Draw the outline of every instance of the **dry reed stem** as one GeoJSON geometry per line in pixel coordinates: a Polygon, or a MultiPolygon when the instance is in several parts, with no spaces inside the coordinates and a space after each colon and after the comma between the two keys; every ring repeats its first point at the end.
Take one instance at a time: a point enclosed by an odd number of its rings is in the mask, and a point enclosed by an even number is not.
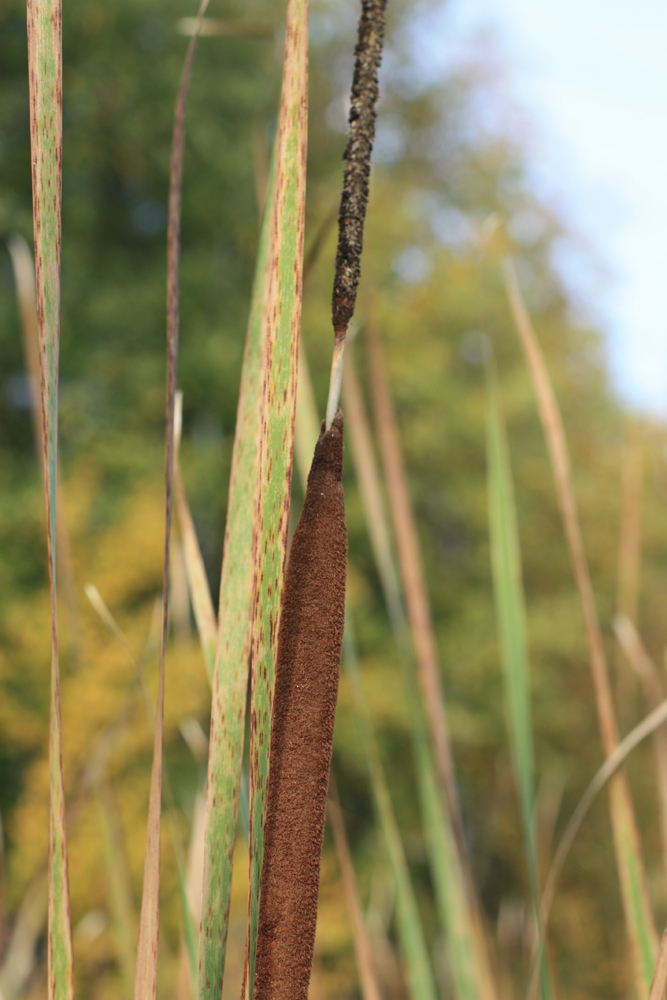
{"type": "MultiPolygon", "coordinates": [[[[633,623],[627,615],[617,615],[614,621],[614,630],[620,646],[627,660],[643,688],[650,709],[655,709],[664,699],[664,687],[656,665],[648,653],[633,623]]],[[[662,726],[656,730],[653,738],[657,777],[660,828],[664,869],[667,880],[667,726],[662,726]]]]}
{"type": "Polygon", "coordinates": [[[133,988],[134,970],[136,947],[136,913],[125,843],[116,799],[112,786],[101,773],[94,787],[98,808],[101,837],[105,855],[110,912],[122,976],[123,992],[127,997],[133,988]]]}
{"type": "Polygon", "coordinates": [[[343,447],[343,419],[340,410],[329,431],[322,429],[311,468],[303,510],[292,541],[282,597],[271,728],[270,755],[254,991],[254,1000],[307,1000],[315,936],[322,846],[344,624],[347,541],[342,475],[343,447]]]}
{"type": "Polygon", "coordinates": [[[201,645],[204,653],[209,680],[213,686],[213,679],[217,633],[217,623],[208,583],[207,575],[185,491],[180,464],[180,446],[182,427],[182,392],[178,392],[176,396],[174,438],[174,489],[182,542],[187,582],[201,645]]]}
{"type": "MultiPolygon", "coordinates": [[[[361,389],[352,358],[349,358],[344,374],[344,397],[355,471],[366,515],[367,528],[400,659],[404,668],[413,663],[413,645],[392,553],[392,546],[380,483],[370,427],[366,416],[361,389]]],[[[430,849],[430,859],[434,874],[444,857],[443,851],[452,853],[450,860],[460,879],[464,913],[457,907],[450,907],[445,923],[450,919],[455,924],[469,921],[470,934],[474,937],[480,990],[483,997],[496,997],[496,990],[487,945],[483,920],[468,860],[462,825],[457,828],[451,814],[448,796],[439,783],[436,768],[432,772],[432,780],[423,773],[424,764],[430,774],[432,764],[431,751],[432,742],[422,717],[422,705],[419,694],[416,689],[409,699],[420,718],[414,733],[418,771],[421,775],[423,798],[422,805],[434,820],[434,815],[428,805],[433,794],[444,810],[436,825],[451,844],[446,848],[441,840],[440,847],[430,849]],[[423,752],[430,762],[418,761],[423,752]]],[[[444,878],[442,868],[436,880],[440,905],[446,906],[444,887],[452,872],[444,878]]],[[[408,692],[412,691],[413,677],[405,676],[408,692]]],[[[467,974],[459,967],[460,984],[467,974]]]]}
{"type": "MultiPolygon", "coordinates": [[[[160,663],[149,802],[149,808],[134,996],[135,1000],[155,1000],[157,989],[161,804],[163,776],[163,741],[165,664],[168,622],[168,604],[173,487],[175,404],[177,381],[181,204],[186,112],[189,87],[198,38],[197,31],[188,46],[176,102],[171,152],[167,247],[167,370],[165,460],[165,527],[162,620],[160,663]]],[[[198,16],[200,25],[208,4],[208,0],[202,0],[198,16]]]]}
{"type": "Polygon", "coordinates": [[[335,205],[322,220],[313,240],[304,258],[303,277],[303,285],[305,287],[320,256],[325,243],[332,228],[337,219],[338,211],[335,205]]]}
{"type": "Polygon", "coordinates": [[[465,844],[447,721],[445,701],[440,678],[437,650],[424,571],[396,417],[381,349],[375,318],[369,315],[364,329],[369,361],[370,385],[375,426],[389,502],[390,513],[395,535],[400,573],[418,669],[418,674],[428,721],[440,785],[448,805],[460,852],[465,844]]]}
{"type": "MultiPolygon", "coordinates": [[[[627,423],[621,473],[621,510],[619,540],[616,612],[621,615],[626,615],[633,623],[638,621],[639,580],[641,564],[641,532],[643,477],[643,452],[640,427],[628,417],[627,423]]],[[[632,672],[627,670],[621,648],[616,649],[616,703],[618,707],[621,731],[631,723],[636,681],[632,672]]]]}
{"type": "MultiPolygon", "coordinates": [[[[540,348],[520,292],[514,264],[510,258],[505,258],[503,273],[510,306],[533,385],[556,485],[557,498],[583,614],[603,750],[607,758],[611,758],[618,744],[618,731],[595,600],[589,573],[578,516],[565,433],[559,408],[540,348]]],[[[612,828],[626,922],[637,982],[645,984],[649,951],[654,953],[657,944],[643,866],[641,862],[641,848],[630,791],[624,774],[615,770],[609,789],[612,828]]]]}
{"type": "MultiPolygon", "coordinates": [[[[22,236],[14,235],[7,242],[12,262],[21,322],[25,366],[29,384],[30,406],[35,446],[40,464],[44,465],[44,451],[40,393],[40,367],[39,340],[34,263],[28,244],[22,236]]],[[[56,507],[56,556],[58,585],[63,599],[69,627],[69,638],[70,654],[74,659],[78,660],[80,628],[70,535],[65,515],[59,461],[58,463],[56,485],[57,500],[56,507]]]]}
{"type": "MultiPolygon", "coordinates": [[[[0,812],[0,956],[4,953],[9,928],[6,901],[6,870],[4,829],[2,818],[2,814],[0,812]]],[[[0,985],[0,993],[2,992],[0,985]]]]}
{"type": "Polygon", "coordinates": [[[367,510],[366,521],[372,548],[389,612],[398,630],[405,621],[399,590],[399,584],[392,554],[392,546],[384,500],[380,487],[380,477],[370,428],[365,409],[362,392],[353,355],[349,355],[343,376],[343,399],[347,415],[348,431],[360,493],[367,510]]]}
{"type": "Polygon", "coordinates": [[[538,408],[546,439],[557,490],[557,498],[582,607],[604,752],[608,757],[618,742],[618,733],[609,680],[594,596],[582,539],[573,487],[570,460],[561,415],[538,343],[520,293],[513,263],[508,257],[505,261],[504,272],[507,291],[513,315],[537,398],[538,408]]]}
{"type": "Polygon", "coordinates": [[[639,431],[635,428],[629,431],[622,464],[622,508],[619,547],[617,613],[627,615],[632,622],[638,621],[639,580],[641,563],[641,525],[643,482],[643,454],[639,431]]]}
{"type": "Polygon", "coordinates": [[[654,977],[652,982],[648,1000],[664,1000],[665,993],[667,989],[667,926],[662,937],[655,970],[654,977]]]}
{"type": "MultiPolygon", "coordinates": [[[[564,831],[552,860],[548,875],[546,879],[540,905],[540,922],[543,929],[543,942],[547,934],[547,927],[558,883],[563,867],[580,826],[596,797],[606,784],[615,778],[631,753],[641,742],[667,722],[667,700],[665,700],[624,737],[593,777],[572,815],[564,831]]],[[[535,998],[537,994],[539,969],[543,943],[532,956],[527,994],[528,998],[535,998]]]]}
{"type": "Polygon", "coordinates": [[[177,29],[182,35],[193,36],[197,33],[201,36],[215,36],[220,37],[270,39],[274,37],[277,25],[266,22],[234,21],[209,18],[204,18],[198,31],[198,17],[183,17],[178,20],[177,29]]]}
{"type": "Polygon", "coordinates": [[[344,821],[335,780],[331,774],[330,783],[330,794],[328,802],[328,815],[336,846],[345,896],[353,932],[353,941],[363,1000],[381,1000],[373,956],[359,897],[357,883],[346,833],[344,821]]]}

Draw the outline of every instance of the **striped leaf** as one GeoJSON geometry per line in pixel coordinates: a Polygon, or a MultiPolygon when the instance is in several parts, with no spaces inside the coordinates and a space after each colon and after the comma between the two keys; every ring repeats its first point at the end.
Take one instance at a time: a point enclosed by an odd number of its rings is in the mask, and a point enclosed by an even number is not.
{"type": "Polygon", "coordinates": [[[271,249],[268,291],[263,320],[266,327],[261,363],[261,391],[258,520],[254,547],[255,603],[252,646],[252,692],[250,764],[250,886],[247,967],[249,998],[253,999],[261,872],[262,866],[272,702],[275,671],[275,661],[287,536],[291,479],[302,280],[307,129],[307,0],[288,0],[286,38],[280,114],[278,121],[275,186],[271,214],[271,249]]]}
{"type": "Polygon", "coordinates": [[[61,0],[28,0],[27,7],[31,145],[36,284],[41,394],[42,443],[45,489],[52,632],[49,756],[50,768],[48,941],[48,1000],[69,1000],[73,995],[73,975],[62,750],[56,598],[56,530],[58,383],[59,347],[62,159],[62,19],[61,0]]]}
{"type": "MultiPolygon", "coordinates": [[[[240,799],[246,700],[251,641],[254,576],[254,535],[259,483],[258,467],[261,360],[264,336],[263,317],[268,287],[271,213],[275,173],[275,159],[270,168],[265,212],[262,222],[242,371],[233,450],[219,605],[219,615],[213,684],[205,832],[202,920],[199,942],[199,1000],[219,1000],[223,982],[234,854],[240,799]]],[[[247,806],[243,824],[247,828],[247,806]]]]}

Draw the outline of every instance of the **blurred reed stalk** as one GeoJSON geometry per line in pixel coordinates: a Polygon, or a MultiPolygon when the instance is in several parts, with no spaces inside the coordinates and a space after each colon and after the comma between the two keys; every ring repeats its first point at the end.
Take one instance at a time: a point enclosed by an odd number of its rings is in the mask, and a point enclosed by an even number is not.
{"type": "MultiPolygon", "coordinates": [[[[30,406],[35,445],[44,476],[44,452],[40,386],[41,382],[39,340],[39,330],[33,257],[26,241],[21,235],[14,235],[7,242],[12,263],[21,322],[24,360],[29,390],[30,406]]],[[[79,660],[80,625],[70,536],[64,506],[60,467],[58,460],[56,478],[56,557],[58,585],[63,599],[67,625],[66,636],[70,655],[75,663],[79,660]]]]}
{"type": "MultiPolygon", "coordinates": [[[[618,614],[614,621],[614,630],[620,647],[635,677],[642,686],[649,709],[654,711],[665,698],[665,686],[656,665],[649,655],[633,622],[627,615],[618,614]]],[[[656,770],[663,866],[665,874],[665,887],[667,887],[667,726],[662,726],[654,732],[653,745],[656,770]]]]}
{"type": "MultiPolygon", "coordinates": [[[[503,276],[511,310],[534,390],[556,485],[557,498],[583,614],[603,750],[607,758],[612,755],[618,743],[618,731],[597,610],[581,533],[572,481],[571,465],[561,415],[541,351],[519,288],[515,267],[511,259],[506,257],[503,267],[503,276]]],[[[610,813],[627,930],[631,953],[636,987],[640,995],[649,992],[657,946],[657,937],[651,911],[639,838],[630,792],[623,772],[617,772],[610,784],[610,813]]]]}
{"type": "MultiPolygon", "coordinates": [[[[628,419],[626,423],[626,429],[621,472],[621,517],[620,522],[616,610],[618,615],[627,616],[631,622],[638,624],[639,592],[639,583],[641,564],[641,535],[643,480],[643,449],[640,427],[628,419]]],[[[621,722],[628,721],[636,690],[635,678],[626,668],[623,654],[619,648],[617,659],[617,677],[616,682],[617,702],[621,716],[621,722]]]]}
{"type": "MultiPolygon", "coordinates": [[[[508,443],[501,408],[493,356],[489,355],[486,365],[487,399],[487,449],[489,528],[494,596],[502,662],[510,741],[521,814],[534,929],[539,942],[542,936],[539,913],[540,883],[535,824],[535,785],[528,641],[519,531],[508,443]]],[[[541,970],[541,989],[544,1000],[553,996],[554,990],[545,955],[541,970]]]]}
{"type": "MultiPolygon", "coordinates": [[[[441,930],[447,941],[448,955],[457,997],[495,997],[496,986],[488,953],[483,924],[466,856],[455,831],[448,798],[439,785],[423,703],[420,697],[409,627],[393,557],[391,537],[384,509],[380,479],[360,386],[350,357],[344,373],[344,402],[348,414],[353,458],[371,544],[403,675],[411,726],[416,770],[428,857],[433,880],[441,930]]],[[[376,418],[386,420],[386,413],[376,412],[376,418]]]]}
{"type": "Polygon", "coordinates": [[[650,990],[648,1000],[663,1000],[667,987],[667,927],[663,933],[660,945],[656,967],[650,990]]]}
{"type": "MultiPolygon", "coordinates": [[[[540,906],[540,919],[545,936],[559,879],[566,859],[579,829],[597,795],[614,776],[618,774],[628,757],[641,742],[667,722],[667,700],[665,700],[629,732],[597,771],[575,809],[564,831],[554,855],[545,883],[540,906]]],[[[544,936],[534,951],[531,963],[527,993],[528,1000],[534,1000],[538,985],[538,976],[544,941],[544,936]]]]}
{"type": "Polygon", "coordinates": [[[49,757],[50,764],[47,971],[49,1000],[70,1000],[73,996],[73,976],[65,804],[63,776],[56,582],[57,536],[57,485],[58,397],[62,175],[62,15],[61,0],[28,0],[27,12],[33,211],[35,242],[35,277],[39,340],[42,443],[51,610],[51,679],[49,757]]]}
{"type": "Polygon", "coordinates": [[[329,784],[330,788],[328,803],[328,813],[337,851],[346,901],[352,924],[354,949],[363,1000],[381,1000],[372,951],[360,902],[356,878],[346,834],[344,821],[335,780],[332,773],[329,784]]]}
{"type": "MultiPolygon", "coordinates": [[[[165,664],[168,627],[170,560],[175,438],[175,402],[177,383],[179,324],[179,281],[182,184],[187,100],[199,33],[209,0],[201,0],[196,29],[187,49],[176,102],[171,151],[167,241],[167,360],[165,458],[165,521],[161,640],[158,694],[154,720],[154,737],[143,882],[137,951],[134,994],[135,1000],[155,1000],[157,992],[159,924],[159,901],[161,830],[161,809],[163,778],[163,743],[165,664]]],[[[185,930],[189,938],[194,977],[194,935],[183,887],[184,875],[178,838],[174,836],[185,930]]]]}

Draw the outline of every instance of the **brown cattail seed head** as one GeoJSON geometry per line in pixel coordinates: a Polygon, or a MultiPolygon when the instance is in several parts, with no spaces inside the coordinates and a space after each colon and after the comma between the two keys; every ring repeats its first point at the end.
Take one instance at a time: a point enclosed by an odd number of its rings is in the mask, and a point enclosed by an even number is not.
{"type": "Polygon", "coordinates": [[[281,608],[273,712],[254,995],[255,1000],[307,1000],[316,925],[322,847],[344,625],[347,542],[342,475],[343,441],[343,415],[339,409],[329,430],[321,432],[310,471],[303,510],[291,546],[281,608]]]}

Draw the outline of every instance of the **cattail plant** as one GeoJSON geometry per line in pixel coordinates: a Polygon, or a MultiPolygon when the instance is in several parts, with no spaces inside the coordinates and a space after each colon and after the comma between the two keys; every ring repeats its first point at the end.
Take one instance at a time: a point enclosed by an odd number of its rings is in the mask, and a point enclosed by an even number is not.
{"type": "Polygon", "coordinates": [[[344,416],[338,407],[346,332],[353,314],[359,278],[378,87],[377,74],[383,45],[385,0],[362,0],[350,114],[350,138],[345,152],[346,166],[339,219],[339,236],[332,306],[334,349],[327,411],[309,473],[303,509],[292,542],[281,603],[272,715],[268,789],[261,882],[254,996],[263,1000],[294,997],[307,999],[314,947],[322,847],[344,625],[347,540],[342,480],[344,416]]]}
{"type": "MultiPolygon", "coordinates": [[[[396,412],[374,309],[366,315],[367,370],[374,427],[366,416],[363,378],[343,360],[359,284],[387,0],[361,0],[332,296],[333,351],[326,411],[314,449],[296,444],[306,496],[287,555],[295,421],[317,426],[312,390],[297,403],[297,376],[307,379],[306,358],[299,353],[303,285],[308,98],[308,0],[288,0],[280,107],[265,196],[237,410],[217,621],[178,457],[181,417],[178,377],[180,228],[187,98],[199,34],[273,38],[274,25],[204,22],[208,0],[201,0],[198,17],[180,20],[180,30],[191,37],[176,101],[171,155],[167,247],[167,325],[164,547],[157,705],[140,682],[152,728],[153,748],[141,909],[134,969],[135,920],[127,870],[123,869],[111,900],[124,985],[139,1000],[155,1000],[158,990],[162,800],[164,796],[182,900],[182,993],[198,1000],[220,1000],[225,972],[232,880],[243,776],[248,777],[248,905],[242,997],[251,1000],[307,1000],[313,962],[321,864],[341,660],[346,664],[377,821],[394,885],[397,947],[410,1000],[437,1000],[439,964],[454,1000],[494,1000],[503,993],[473,871],[458,792],[433,620],[396,412]],[[360,672],[346,594],[348,545],[343,478],[344,417],[339,405],[342,387],[354,473],[402,676],[433,907],[447,960],[437,964],[418,900],[360,672]],[[192,858],[204,857],[186,874],[168,770],[163,761],[165,674],[168,629],[172,495],[177,506],[186,577],[212,692],[205,809],[201,777],[192,858]],[[189,891],[199,862],[203,872],[201,893],[189,891]],[[246,720],[250,724],[249,769],[243,764],[246,720]]],[[[573,839],[597,793],[609,784],[610,811],[637,994],[659,999],[667,979],[667,943],[657,948],[636,824],[622,764],[640,741],[655,732],[658,773],[667,774],[664,687],[628,615],[617,620],[618,638],[646,690],[652,713],[620,742],[593,592],[576,510],[569,458],[557,403],[510,261],[504,273],[511,307],[536,394],[556,480],[558,500],[584,616],[605,760],[591,782],[557,847],[545,884],[541,884],[535,830],[535,772],[528,669],[528,643],[517,512],[499,385],[491,372],[488,384],[488,489],[492,564],[509,726],[535,935],[527,972],[529,997],[555,995],[545,937],[556,886],[573,839]]],[[[28,367],[40,380],[40,413],[34,431],[43,453],[51,611],[50,789],[47,958],[49,1000],[71,1000],[73,980],[62,748],[56,582],[66,536],[57,512],[57,451],[62,131],[61,0],[27,0],[38,357],[28,367]]],[[[122,838],[113,794],[104,772],[113,735],[135,711],[136,694],[102,735],[76,790],[76,802],[94,793],[110,870],[122,870],[122,838]]],[[[361,984],[366,1000],[381,1000],[337,791],[328,804],[354,928],[361,984]]],[[[130,654],[139,674],[142,664],[94,585],[85,594],[109,630],[130,654]]],[[[25,246],[11,244],[17,271],[25,275],[25,246]]],[[[35,322],[24,282],[21,289],[26,329],[35,322]]],[[[327,216],[313,246],[312,259],[321,251],[330,221],[327,216]]],[[[637,577],[638,541],[626,561],[637,577]]],[[[667,844],[667,794],[659,795],[667,844]]],[[[37,892],[46,880],[46,861],[36,880],[37,892]]]]}

